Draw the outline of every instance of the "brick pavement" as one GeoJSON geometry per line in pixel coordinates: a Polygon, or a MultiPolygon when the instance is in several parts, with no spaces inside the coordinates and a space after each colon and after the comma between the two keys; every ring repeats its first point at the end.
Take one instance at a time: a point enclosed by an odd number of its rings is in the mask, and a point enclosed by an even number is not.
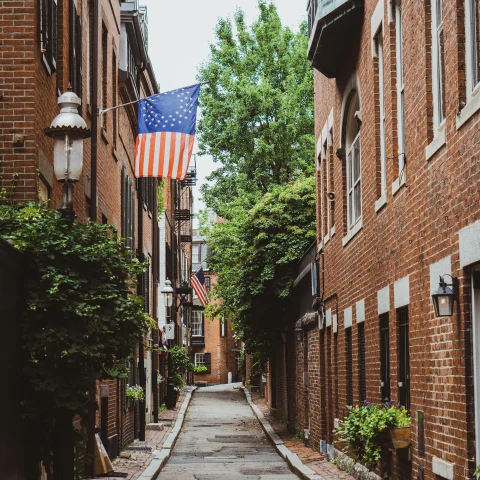
{"type": "Polygon", "coordinates": [[[131,450],[126,450],[121,452],[120,456],[113,461],[114,472],[119,473],[128,474],[128,477],[107,477],[112,479],[119,478],[125,478],[128,480],[137,480],[152,461],[153,457],[153,452],[162,448],[164,442],[171,431],[176,420],[178,412],[182,405],[186,395],[187,389],[183,389],[178,396],[175,410],[168,410],[159,414],[159,422],[164,424],[164,430],[146,430],[146,442],[141,442],[136,440],[129,447],[149,447],[151,451],[131,450]],[[130,454],[128,459],[123,457],[130,454]]]}
{"type": "Polygon", "coordinates": [[[295,435],[288,431],[285,425],[271,414],[269,409],[264,400],[257,392],[251,394],[252,400],[263,413],[277,434],[284,442],[286,447],[298,456],[303,463],[326,480],[355,480],[355,479],[337,467],[332,463],[328,461],[327,457],[305,446],[303,442],[295,437],[295,435]]]}

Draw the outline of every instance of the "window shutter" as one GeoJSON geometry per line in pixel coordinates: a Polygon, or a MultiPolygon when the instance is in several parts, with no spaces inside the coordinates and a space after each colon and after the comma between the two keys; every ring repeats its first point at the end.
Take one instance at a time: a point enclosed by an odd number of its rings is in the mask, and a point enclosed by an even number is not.
{"type": "Polygon", "coordinates": [[[400,404],[408,410],[410,407],[410,380],[409,349],[409,326],[408,309],[404,308],[397,311],[399,326],[399,358],[400,362],[399,369],[399,374],[401,386],[399,384],[399,396],[400,404]]]}
{"type": "Polygon", "coordinates": [[[389,336],[389,318],[388,314],[385,314],[380,317],[380,331],[381,339],[380,337],[381,345],[380,351],[381,353],[381,371],[382,393],[382,401],[390,401],[390,379],[389,336]]]}
{"type": "Polygon", "coordinates": [[[346,365],[347,387],[347,405],[353,405],[353,362],[352,339],[352,327],[345,329],[346,355],[346,365]]]}
{"type": "MultiPolygon", "coordinates": [[[[121,174],[121,233],[122,237],[126,237],[126,188],[125,181],[126,183],[125,173],[125,169],[126,168],[122,167],[121,174]]],[[[128,246],[128,241],[127,244],[128,246]]]]}
{"type": "Polygon", "coordinates": [[[57,62],[58,38],[58,21],[57,4],[57,0],[49,0],[50,6],[49,16],[50,16],[49,30],[48,53],[48,60],[52,70],[56,70],[57,62]]]}
{"type": "Polygon", "coordinates": [[[144,274],[144,309],[145,313],[149,313],[150,305],[150,301],[149,303],[150,297],[150,265],[148,265],[144,274]]]}
{"type": "Polygon", "coordinates": [[[49,34],[48,36],[49,28],[49,9],[47,0],[40,0],[40,30],[41,52],[46,53],[48,49],[48,44],[49,34]]]}
{"type": "Polygon", "coordinates": [[[205,365],[207,368],[207,373],[211,373],[211,354],[209,353],[205,353],[205,365]]]}
{"type": "Polygon", "coordinates": [[[202,330],[201,335],[204,336],[205,336],[205,318],[203,310],[201,313],[202,325],[202,330]]]}
{"type": "Polygon", "coordinates": [[[76,66],[75,79],[76,89],[75,93],[82,99],[83,83],[83,70],[82,65],[83,49],[82,47],[83,37],[81,19],[80,15],[76,15],[76,21],[75,19],[76,27],[76,35],[75,40],[76,44],[75,49],[75,56],[76,66]]]}
{"type": "Polygon", "coordinates": [[[360,402],[366,400],[366,364],[365,357],[365,337],[364,322],[358,324],[358,344],[359,366],[359,386],[360,402]]]}

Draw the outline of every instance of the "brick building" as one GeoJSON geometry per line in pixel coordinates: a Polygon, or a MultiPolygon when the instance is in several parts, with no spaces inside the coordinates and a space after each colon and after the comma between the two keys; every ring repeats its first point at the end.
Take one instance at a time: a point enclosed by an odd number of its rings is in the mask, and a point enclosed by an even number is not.
{"type": "MultiPolygon", "coordinates": [[[[160,270],[159,256],[168,248],[171,274],[175,283],[180,283],[183,246],[179,237],[163,235],[161,246],[157,210],[157,180],[135,180],[133,170],[137,125],[137,107],[133,105],[97,115],[98,111],[155,94],[159,90],[148,54],[148,35],[147,12],[137,1],[75,0],[24,0],[16,2],[1,2],[0,7],[0,185],[10,193],[15,176],[14,196],[17,201],[48,200],[52,208],[58,208],[62,201],[61,185],[56,181],[53,170],[53,142],[44,132],[58,112],[57,97],[70,86],[82,101],[79,113],[92,131],[92,138],[84,142],[83,176],[74,188],[74,206],[78,221],[85,222],[91,219],[115,225],[119,232],[139,258],[149,260],[148,271],[138,283],[138,293],[144,297],[145,310],[155,318],[160,315],[158,289],[160,270]]],[[[114,457],[135,438],[141,438],[146,423],[154,420],[166,393],[163,385],[158,385],[158,372],[165,372],[165,363],[157,353],[144,349],[144,345],[158,343],[158,329],[148,335],[142,344],[133,347],[137,361],[131,362],[129,379],[101,382],[92,393],[99,406],[95,421],[110,456],[114,457]],[[125,391],[126,383],[143,385],[146,390],[146,401],[135,405],[127,401],[125,391]]],[[[163,187],[165,214],[174,223],[177,196],[186,188],[177,182],[165,181],[163,187]]],[[[182,278],[188,276],[188,264],[182,278]]]]}
{"type": "MultiPolygon", "coordinates": [[[[239,381],[241,376],[240,367],[240,347],[234,336],[233,325],[231,319],[220,318],[210,319],[205,317],[204,310],[197,297],[194,296],[191,323],[191,354],[193,363],[197,366],[205,366],[208,370],[204,373],[198,373],[194,375],[194,381],[199,384],[225,384],[231,381],[239,381]]],[[[209,269],[207,261],[209,252],[205,237],[201,236],[198,231],[194,230],[192,242],[192,269],[194,273],[203,267],[207,292],[211,291],[216,284],[217,278],[209,269]]]]}
{"type": "Polygon", "coordinates": [[[297,410],[301,428],[309,428],[312,447],[333,454],[333,427],[345,414],[345,405],[388,399],[410,409],[412,420],[412,448],[390,453],[384,472],[402,478],[471,478],[480,461],[479,346],[479,278],[477,268],[480,259],[479,156],[478,137],[480,133],[478,2],[458,0],[319,0],[312,0],[308,7],[310,32],[308,54],[315,71],[315,124],[318,201],[317,257],[319,274],[318,305],[320,320],[319,327],[305,329],[296,351],[308,351],[308,363],[297,363],[297,375],[305,375],[305,389],[298,395],[297,410]],[[439,276],[444,276],[458,295],[452,316],[436,317],[431,295],[439,288],[439,276]]]}

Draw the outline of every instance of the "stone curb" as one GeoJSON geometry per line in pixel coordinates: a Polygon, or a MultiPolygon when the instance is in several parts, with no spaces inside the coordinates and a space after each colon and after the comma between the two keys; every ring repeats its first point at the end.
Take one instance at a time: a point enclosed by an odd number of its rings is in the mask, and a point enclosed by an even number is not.
{"type": "Polygon", "coordinates": [[[304,480],[325,480],[324,478],[305,465],[295,453],[291,452],[274,430],[259,408],[253,402],[248,388],[242,386],[241,388],[245,395],[246,399],[267,437],[275,448],[277,452],[287,463],[292,471],[298,476],[304,480]]]}
{"type": "Polygon", "coordinates": [[[161,450],[157,450],[153,452],[154,457],[146,469],[145,469],[137,480],[155,480],[171,456],[171,452],[176,442],[179,435],[185,419],[185,415],[190,403],[193,394],[198,387],[193,387],[192,390],[188,391],[177,416],[175,423],[171,431],[163,445],[161,450]]]}

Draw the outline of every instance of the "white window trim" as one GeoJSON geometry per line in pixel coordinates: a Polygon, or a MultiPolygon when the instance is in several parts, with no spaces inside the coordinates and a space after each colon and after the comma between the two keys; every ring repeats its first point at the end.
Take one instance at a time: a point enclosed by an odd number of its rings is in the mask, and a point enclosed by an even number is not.
{"type": "Polygon", "coordinates": [[[477,78],[477,71],[479,59],[477,57],[477,51],[476,40],[477,36],[476,27],[477,21],[476,16],[476,12],[472,11],[472,3],[476,2],[476,0],[465,0],[465,43],[466,53],[466,76],[467,98],[467,103],[471,98],[476,88],[480,82],[480,78],[477,78]]]}
{"type": "Polygon", "coordinates": [[[206,366],[205,357],[205,353],[201,352],[202,353],[195,353],[195,359],[194,357],[195,366],[206,366]],[[196,360],[200,358],[203,358],[203,362],[198,362],[200,361],[196,360]]]}
{"type": "Polygon", "coordinates": [[[427,161],[431,159],[434,154],[443,147],[446,143],[446,137],[445,128],[446,124],[445,119],[437,131],[436,130],[435,135],[431,143],[426,147],[425,152],[427,161]]]}
{"type": "MultiPolygon", "coordinates": [[[[445,119],[441,111],[442,93],[441,87],[442,89],[441,67],[439,64],[439,47],[438,34],[439,30],[437,27],[438,14],[436,0],[431,0],[432,24],[432,81],[433,103],[433,110],[434,136],[437,137],[436,133],[445,121],[445,119]]],[[[442,17],[441,28],[444,30],[443,19],[442,17]]],[[[446,108],[443,104],[443,110],[446,108]]]]}
{"type": "Polygon", "coordinates": [[[203,325],[203,312],[198,310],[194,310],[192,313],[192,321],[191,325],[192,331],[192,337],[202,337],[204,336],[203,325]],[[200,334],[196,333],[195,335],[193,332],[193,325],[197,325],[199,324],[200,326],[200,334]],[[198,312],[200,315],[200,322],[193,321],[193,320],[198,312]]]}
{"type": "Polygon", "coordinates": [[[406,150],[404,103],[404,76],[403,53],[403,25],[401,0],[397,0],[394,7],[395,11],[396,41],[396,68],[397,90],[397,127],[399,162],[398,166],[401,173],[405,167],[405,159],[404,155],[406,150]]]}
{"type": "Polygon", "coordinates": [[[386,196],[387,188],[387,179],[386,172],[387,168],[386,161],[386,147],[385,124],[386,120],[385,105],[385,89],[384,66],[383,41],[383,31],[381,28],[378,32],[375,38],[376,40],[378,62],[379,86],[379,96],[380,118],[380,164],[381,174],[380,172],[381,180],[381,196],[386,196]]]}
{"type": "Polygon", "coordinates": [[[344,247],[362,230],[363,226],[362,216],[360,218],[354,226],[348,231],[347,235],[343,237],[342,242],[342,246],[344,247]]]}
{"type": "MultiPolygon", "coordinates": [[[[360,130],[357,135],[351,144],[350,149],[346,154],[347,178],[347,230],[350,231],[354,229],[357,223],[361,220],[363,211],[362,208],[362,165],[361,160],[362,156],[361,149],[361,144],[360,147],[360,153],[359,176],[353,185],[350,185],[351,178],[351,174],[353,170],[353,162],[349,162],[348,158],[351,152],[354,151],[354,147],[360,139],[360,130]],[[358,219],[352,222],[351,219],[356,205],[354,204],[355,198],[355,187],[360,183],[360,213],[358,219]],[[352,206],[350,210],[349,206],[350,204],[349,199],[349,194],[352,194],[352,206]]],[[[351,156],[352,160],[354,160],[353,155],[351,156]]]]}

